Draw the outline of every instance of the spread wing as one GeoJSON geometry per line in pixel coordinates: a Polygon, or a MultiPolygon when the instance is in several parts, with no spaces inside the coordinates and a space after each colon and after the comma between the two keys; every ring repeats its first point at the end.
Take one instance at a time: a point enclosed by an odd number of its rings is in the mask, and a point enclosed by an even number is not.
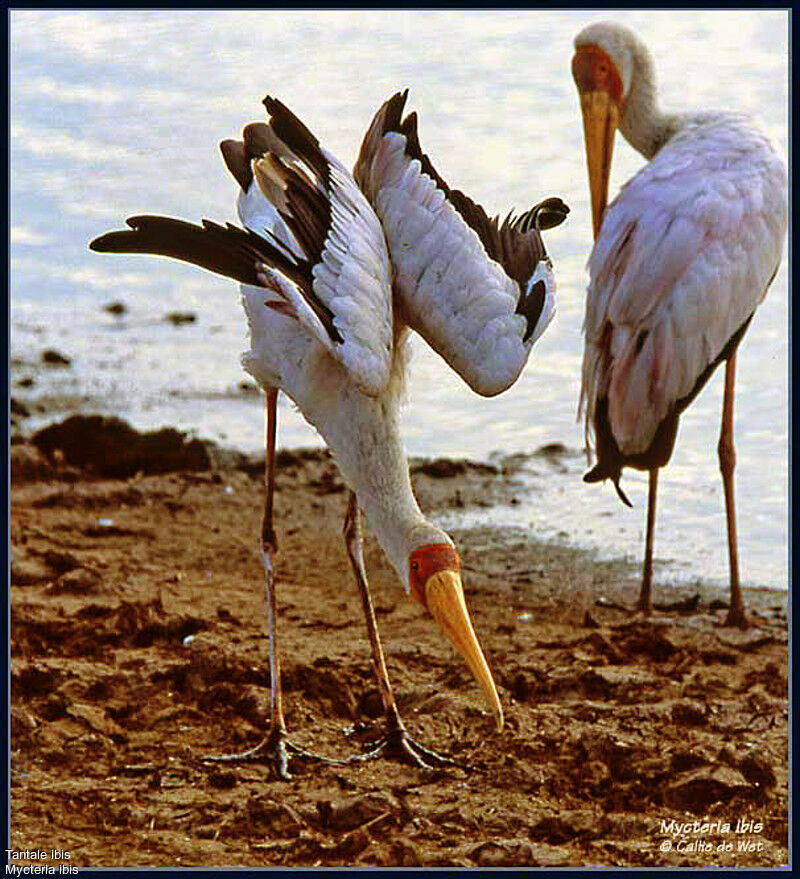
{"type": "Polygon", "coordinates": [[[446,185],[420,147],[415,112],[403,117],[407,90],[390,98],[378,111],[364,139],[353,175],[381,219],[395,273],[395,286],[404,318],[478,393],[489,396],[503,391],[517,379],[533,345],[545,330],[555,311],[555,281],[539,231],[561,224],[569,209],[559,198],[547,199],[514,220],[510,216],[501,224],[465,194],[446,185]]]}
{"type": "Polygon", "coordinates": [[[393,336],[391,271],[384,237],[378,218],[346,169],[282,103],[268,96],[265,100],[270,122],[246,126],[243,141],[226,141],[220,146],[228,166],[242,188],[237,205],[245,230],[204,221],[201,227],[165,217],[140,216],[129,219],[130,230],[108,233],[89,245],[97,251],[159,254],[189,262],[247,284],[263,287],[277,295],[285,314],[291,315],[341,362],[356,385],[367,394],[379,395],[388,383],[392,358],[393,336]]]}

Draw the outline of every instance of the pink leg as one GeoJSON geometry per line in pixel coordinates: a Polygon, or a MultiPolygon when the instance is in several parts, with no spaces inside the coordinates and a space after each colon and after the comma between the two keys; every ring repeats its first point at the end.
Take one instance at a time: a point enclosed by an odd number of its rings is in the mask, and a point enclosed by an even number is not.
{"type": "Polygon", "coordinates": [[[260,544],[265,577],[270,683],[270,726],[263,740],[256,746],[242,753],[209,756],[204,759],[219,762],[265,761],[271,763],[282,780],[289,780],[288,763],[291,754],[333,763],[338,762],[307,751],[288,740],[282,706],[282,695],[276,626],[277,611],[275,581],[275,556],[277,548],[277,540],[273,525],[273,501],[275,481],[275,456],[278,388],[269,388],[266,394],[265,504],[260,544]]]}
{"type": "Polygon", "coordinates": [[[395,757],[420,768],[430,769],[437,765],[460,765],[455,761],[425,747],[410,737],[405,728],[397,708],[389,679],[368,584],[363,554],[363,542],[360,512],[355,494],[350,492],[343,530],[347,551],[359,590],[370,642],[374,669],[382,701],[388,733],[366,753],[349,758],[348,762],[360,762],[385,755],[395,757]]]}
{"type": "Polygon", "coordinates": [[[643,574],[637,609],[648,617],[652,615],[652,578],[653,546],[658,475],[658,468],[654,468],[649,471],[649,485],[645,551],[643,574]]]}
{"type": "Polygon", "coordinates": [[[730,607],[726,620],[726,625],[746,629],[749,625],[745,611],[740,585],[738,559],[734,485],[734,473],[736,458],[733,436],[733,422],[736,352],[726,362],[722,420],[718,448],[719,463],[723,481],[727,522],[731,598],[730,607]]]}

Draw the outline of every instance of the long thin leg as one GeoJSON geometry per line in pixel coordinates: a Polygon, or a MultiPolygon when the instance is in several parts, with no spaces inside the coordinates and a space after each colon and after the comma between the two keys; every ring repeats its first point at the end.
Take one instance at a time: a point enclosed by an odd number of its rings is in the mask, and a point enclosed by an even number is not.
{"type": "Polygon", "coordinates": [[[362,602],[372,654],[373,665],[381,697],[388,729],[387,735],[368,753],[351,758],[354,762],[376,757],[383,753],[388,753],[422,768],[432,768],[432,764],[460,765],[455,761],[426,748],[413,740],[407,733],[397,708],[388,674],[367,578],[363,555],[363,541],[360,512],[355,494],[350,492],[343,530],[347,551],[359,590],[362,602]]]}
{"type": "Polygon", "coordinates": [[[656,503],[658,476],[658,468],[654,468],[649,471],[648,501],[645,552],[641,588],[637,608],[646,616],[652,616],[652,580],[653,546],[655,523],[656,503]]]}
{"type": "Polygon", "coordinates": [[[270,717],[272,730],[285,734],[285,724],[282,707],[282,692],[280,676],[280,662],[277,650],[277,631],[276,627],[277,611],[275,580],[275,557],[277,549],[277,538],[273,525],[274,492],[275,480],[275,455],[277,420],[277,404],[278,390],[270,387],[266,396],[265,506],[262,524],[260,547],[264,566],[268,635],[268,646],[270,677],[270,717]]]}
{"type": "Polygon", "coordinates": [[[350,492],[343,530],[348,555],[360,592],[373,659],[373,665],[386,717],[391,729],[402,729],[403,725],[396,707],[383,652],[367,578],[363,554],[363,538],[360,512],[355,494],[350,492]]]}
{"type": "Polygon", "coordinates": [[[304,750],[288,740],[282,705],[282,692],[280,674],[280,661],[277,649],[277,610],[275,580],[275,557],[277,549],[277,539],[273,525],[275,474],[275,460],[278,388],[269,387],[266,394],[265,504],[261,530],[260,547],[264,566],[268,636],[268,654],[270,677],[270,726],[267,735],[257,746],[242,753],[210,756],[204,759],[220,762],[238,762],[264,760],[273,763],[279,776],[286,781],[291,778],[288,767],[290,753],[328,762],[336,762],[304,750]]]}
{"type": "Polygon", "coordinates": [[[736,463],[736,457],[733,439],[733,422],[736,355],[735,351],[726,362],[722,420],[718,448],[719,465],[723,481],[726,509],[731,598],[730,607],[726,620],[726,625],[747,629],[749,624],[745,611],[740,585],[738,559],[734,483],[734,471],[736,463]]]}

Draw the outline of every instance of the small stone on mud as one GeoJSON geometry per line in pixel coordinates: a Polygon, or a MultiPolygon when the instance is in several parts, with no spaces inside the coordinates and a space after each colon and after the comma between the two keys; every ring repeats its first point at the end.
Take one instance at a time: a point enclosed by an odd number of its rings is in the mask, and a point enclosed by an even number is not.
{"type": "Polygon", "coordinates": [[[399,867],[421,867],[425,865],[416,844],[404,837],[399,837],[392,842],[390,850],[391,858],[391,865],[399,867]]]}
{"type": "Polygon", "coordinates": [[[377,689],[370,689],[363,693],[360,698],[358,704],[358,711],[360,715],[365,716],[371,719],[376,719],[382,717],[383,713],[383,706],[380,694],[377,689]]]}
{"type": "Polygon", "coordinates": [[[757,753],[751,752],[742,759],[738,765],[738,769],[750,783],[763,788],[770,788],[775,786],[777,782],[776,776],[771,766],[765,757],[757,753]]]}
{"type": "Polygon", "coordinates": [[[196,322],[197,318],[196,314],[192,312],[172,311],[165,315],[164,319],[176,326],[192,323],[196,322]]]}
{"type": "Polygon", "coordinates": [[[53,349],[47,349],[42,352],[41,359],[44,364],[55,366],[69,366],[72,362],[70,358],[53,349]]]}
{"type": "Polygon", "coordinates": [[[686,810],[698,814],[705,812],[712,804],[719,802],[727,802],[735,796],[747,796],[752,793],[752,789],[741,772],[726,766],[705,766],[696,770],[684,773],[666,789],[666,801],[671,807],[686,810]]]}
{"type": "Polygon", "coordinates": [[[25,558],[17,560],[12,560],[10,574],[10,581],[13,586],[31,586],[51,579],[52,573],[39,559],[25,558]]]}
{"type": "Polygon", "coordinates": [[[374,792],[362,796],[334,801],[326,800],[319,801],[316,806],[323,826],[330,829],[349,831],[361,826],[385,814],[399,815],[401,811],[400,803],[388,793],[374,792]]]}
{"type": "Polygon", "coordinates": [[[38,722],[31,712],[24,708],[12,706],[10,710],[11,731],[12,737],[16,739],[21,733],[25,732],[29,733],[37,728],[38,722]]]}
{"type": "Polygon", "coordinates": [[[514,699],[519,702],[525,702],[531,697],[531,687],[529,682],[525,675],[520,672],[515,677],[510,688],[511,694],[514,699]]]}
{"type": "Polygon", "coordinates": [[[209,775],[208,780],[209,785],[217,789],[225,790],[227,789],[231,789],[238,783],[235,774],[230,771],[222,771],[220,772],[215,772],[209,775]]]}
{"type": "Polygon", "coordinates": [[[53,592],[60,592],[76,594],[88,594],[97,591],[97,588],[101,581],[101,576],[95,571],[85,568],[78,568],[65,573],[57,579],[52,588],[53,592]]]}
{"type": "Polygon", "coordinates": [[[111,718],[107,716],[104,710],[88,704],[75,702],[69,705],[66,710],[66,714],[75,720],[80,721],[94,731],[102,735],[110,736],[115,741],[125,742],[128,738],[122,728],[111,718]]]}
{"type": "Polygon", "coordinates": [[[44,561],[58,574],[63,574],[78,568],[82,567],[81,559],[71,552],[50,548],[44,554],[44,561]]]}
{"type": "Polygon", "coordinates": [[[478,867],[509,867],[534,865],[534,853],[532,844],[526,840],[513,839],[511,840],[496,840],[480,843],[470,851],[470,857],[478,867]]]}
{"type": "Polygon", "coordinates": [[[590,760],[582,765],[580,775],[581,779],[586,785],[589,790],[594,793],[601,792],[609,787],[612,781],[610,769],[606,764],[598,760],[590,760]]]}
{"type": "Polygon", "coordinates": [[[12,481],[17,484],[34,481],[38,479],[46,479],[52,476],[54,469],[52,464],[38,448],[30,443],[25,442],[12,445],[10,452],[10,464],[12,481]]]}
{"type": "Polygon", "coordinates": [[[244,807],[244,819],[236,819],[234,832],[237,836],[240,831],[248,836],[257,835],[288,837],[295,837],[307,826],[300,816],[294,809],[263,794],[255,794],[250,797],[244,807]]]}
{"type": "Polygon", "coordinates": [[[588,810],[567,810],[555,815],[545,816],[534,826],[529,830],[531,839],[558,845],[565,843],[575,838],[592,839],[602,835],[607,825],[607,820],[600,816],[588,810]]]}
{"type": "Polygon", "coordinates": [[[29,417],[31,413],[27,406],[15,397],[11,397],[10,404],[10,412],[12,416],[17,416],[23,418],[29,417]]]}
{"type": "Polygon", "coordinates": [[[39,709],[39,713],[45,720],[52,721],[58,720],[66,716],[67,712],[67,703],[63,695],[59,693],[51,693],[46,699],[39,709]]]}
{"type": "Polygon", "coordinates": [[[447,458],[439,458],[419,463],[412,467],[412,472],[416,474],[422,474],[430,477],[439,479],[444,478],[451,478],[466,472],[466,462],[454,460],[447,458]]]}
{"type": "Polygon", "coordinates": [[[707,721],[708,707],[700,703],[686,700],[686,701],[676,702],[672,707],[671,714],[673,722],[680,725],[693,726],[703,726],[707,721]]]}

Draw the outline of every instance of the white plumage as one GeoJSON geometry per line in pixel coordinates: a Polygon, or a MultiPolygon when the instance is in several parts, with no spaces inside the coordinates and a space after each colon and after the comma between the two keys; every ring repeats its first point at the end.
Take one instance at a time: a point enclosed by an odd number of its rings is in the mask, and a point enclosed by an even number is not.
{"type": "MultiPolygon", "coordinates": [[[[291,153],[281,156],[271,153],[253,162],[253,179],[237,203],[243,227],[270,234],[298,259],[312,259],[317,255],[311,250],[306,253],[289,226],[274,208],[268,196],[285,210],[290,210],[286,189],[295,182],[293,175],[307,185],[309,191],[329,206],[331,216],[317,261],[311,267],[312,294],[332,313],[327,327],[297,285],[276,270],[264,267],[262,283],[283,297],[292,307],[292,314],[345,369],[349,380],[366,394],[377,396],[386,389],[391,369],[393,337],[391,269],[380,223],[350,174],[338,160],[324,149],[319,150],[326,164],[327,179],[291,153]]],[[[250,297],[244,300],[251,323],[263,306],[250,297]]],[[[280,360],[280,351],[275,351],[270,358],[280,360]]],[[[273,385],[282,388],[291,394],[281,381],[273,385]]]]}
{"type": "Polygon", "coordinates": [[[483,209],[459,191],[452,191],[437,174],[419,146],[415,113],[401,121],[405,96],[396,95],[379,110],[368,131],[353,174],[381,220],[395,274],[395,285],[404,320],[430,344],[476,393],[486,396],[496,395],[514,384],[526,362],[532,347],[548,326],[555,312],[555,280],[550,261],[535,230],[561,223],[568,209],[557,199],[548,199],[515,221],[490,221],[483,209]],[[534,290],[537,301],[534,314],[519,306],[534,290]]]}
{"type": "MultiPolygon", "coordinates": [[[[634,33],[617,24],[602,23],[589,26],[576,37],[572,71],[581,94],[596,238],[590,260],[584,331],[585,339],[580,407],[586,410],[587,449],[595,442],[598,461],[588,481],[611,477],[617,486],[624,465],[651,471],[651,507],[655,505],[655,472],[670,459],[679,417],[719,363],[725,361],[732,413],[735,348],[779,267],[787,227],[788,199],[786,166],[753,120],[737,113],[708,111],[680,114],[664,114],[657,105],[653,64],[648,50],[634,33]],[[611,204],[605,207],[615,126],[650,162],[627,182],[611,204]]],[[[728,501],[733,621],[743,624],[735,549],[732,482],[732,416],[725,416],[719,454],[728,501]]],[[[648,611],[652,532],[649,526],[641,607],[648,611]]]]}
{"type": "Polygon", "coordinates": [[[589,263],[590,280],[587,297],[583,383],[589,425],[592,421],[598,384],[606,381],[612,434],[624,453],[645,452],[657,427],[673,406],[691,392],[699,376],[719,355],[732,336],[754,312],[779,264],[786,227],[786,170],[766,139],[743,118],[721,112],[687,124],[625,186],[608,208],[589,263]],[[602,375],[604,346],[612,348],[610,377],[602,375]]]}
{"type": "Polygon", "coordinates": [[[142,216],[129,219],[130,230],[104,235],[90,245],[100,251],[159,254],[185,260],[239,280],[250,330],[250,348],[243,356],[243,365],[267,391],[267,492],[262,542],[267,583],[272,704],[270,731],[260,746],[240,757],[268,756],[285,778],[289,744],[283,720],[275,636],[274,535],[271,522],[277,390],[285,392],[326,441],[351,492],[345,528],[346,546],[361,594],[388,728],[387,745],[416,764],[447,761],[408,738],[394,703],[372,609],[361,550],[360,507],[403,584],[428,609],[471,668],[502,728],[503,716],[496,689],[471,624],[461,585],[459,557],[449,536],[423,516],[413,493],[398,424],[409,323],[448,358],[477,359],[472,374],[489,376],[484,393],[501,389],[491,383],[507,357],[513,363],[503,382],[512,382],[552,312],[553,280],[538,228],[560,224],[568,209],[558,198],[545,201],[502,230],[470,201],[470,212],[488,246],[449,204],[449,198],[466,198],[449,190],[435,172],[420,173],[420,162],[405,155],[409,145],[419,151],[414,117],[406,117],[404,135],[388,129],[399,125],[406,94],[397,94],[380,109],[364,141],[355,174],[369,166],[371,187],[361,186],[284,105],[268,96],[269,123],[246,126],[243,141],[223,141],[224,160],[242,188],[236,203],[244,230],[204,221],[202,227],[167,218],[142,216]],[[527,272],[522,285],[504,274],[503,259],[519,274],[527,272]],[[399,276],[413,263],[413,282],[398,282],[399,276]]]}

